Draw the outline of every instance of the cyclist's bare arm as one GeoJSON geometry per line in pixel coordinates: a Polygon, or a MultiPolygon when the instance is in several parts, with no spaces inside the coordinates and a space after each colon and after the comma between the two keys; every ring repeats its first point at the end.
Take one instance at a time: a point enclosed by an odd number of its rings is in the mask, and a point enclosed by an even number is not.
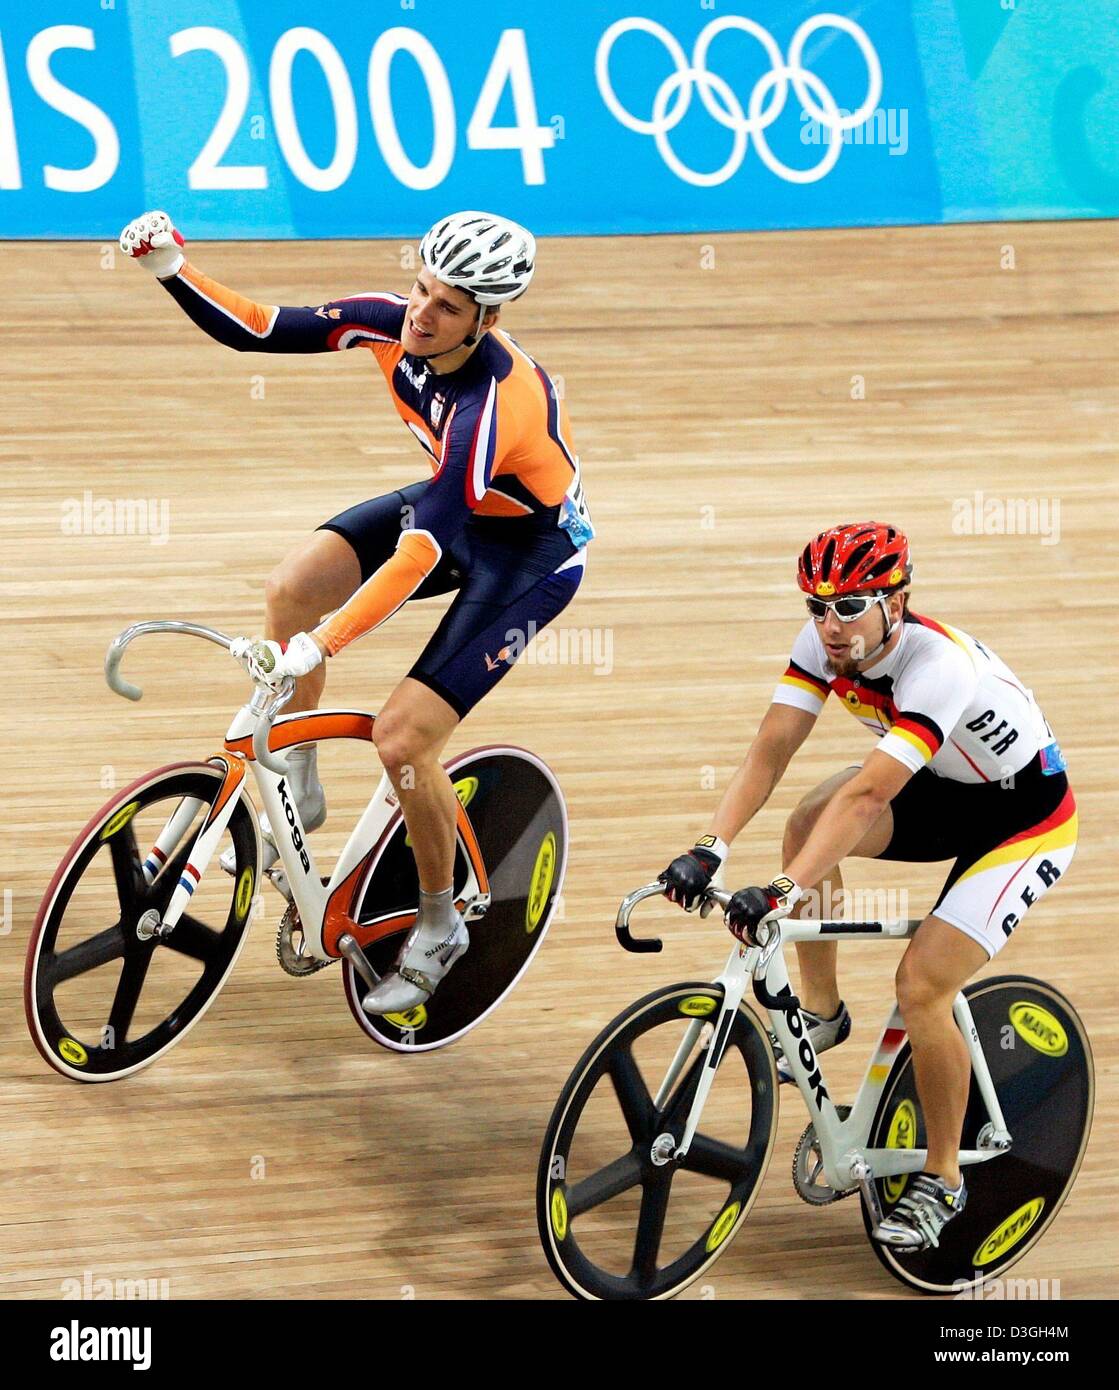
{"type": "Polygon", "coordinates": [[[807,737],[816,721],[817,715],[788,705],[774,703],[768,708],[746,757],[727,788],[712,824],[712,832],[729,845],[764,805],[781,779],[791,759],[807,737]]]}
{"type": "Polygon", "coordinates": [[[803,846],[790,863],[783,866],[784,873],[798,885],[814,885],[849,854],[914,774],[912,769],[887,753],[874,749],[856,776],[839,788],[821,812],[803,846]]]}

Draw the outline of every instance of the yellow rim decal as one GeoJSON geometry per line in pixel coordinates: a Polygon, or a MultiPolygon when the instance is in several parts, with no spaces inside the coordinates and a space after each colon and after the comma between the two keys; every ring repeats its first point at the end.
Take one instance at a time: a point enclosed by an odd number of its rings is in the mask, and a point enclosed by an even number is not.
{"type": "Polygon", "coordinates": [[[383,1016],[387,1022],[402,1030],[418,1031],[426,1025],[428,1018],[425,1005],[420,1004],[405,1012],[399,1013],[387,1013],[383,1016]]]}
{"type": "Polygon", "coordinates": [[[244,869],[238,882],[235,903],[235,913],[238,921],[243,921],[249,909],[252,899],[252,892],[254,881],[254,873],[251,866],[244,869]]]}
{"type": "Polygon", "coordinates": [[[704,1017],[713,1012],[718,1007],[718,1000],[710,996],[692,995],[682,1000],[678,1006],[678,1012],[690,1017],[704,1017]]]}
{"type": "Polygon", "coordinates": [[[735,1201],[724,1209],[720,1214],[713,1225],[707,1239],[705,1248],[707,1253],[711,1253],[719,1247],[728,1237],[741,1211],[741,1201],[735,1201]]]}
{"type": "Polygon", "coordinates": [[[1034,1048],[1045,1055],[1055,1057],[1064,1056],[1068,1051],[1068,1037],[1063,1027],[1050,1012],[1033,1003],[1021,1001],[1010,1006],[1009,1018],[1017,1033],[1034,1048]]]}
{"type": "Polygon", "coordinates": [[[101,831],[99,838],[103,842],[116,834],[131,821],[140,808],[140,802],[134,801],[117,810],[101,831]]]}
{"type": "Polygon", "coordinates": [[[1001,1257],[1021,1241],[1036,1222],[1045,1205],[1044,1197],[1038,1196],[1021,1206],[996,1228],[986,1240],[981,1243],[973,1257],[974,1268],[980,1268],[1001,1257]]]}
{"type": "Polygon", "coordinates": [[[552,1226],[557,1239],[562,1242],[566,1236],[568,1228],[568,1214],[565,1197],[563,1190],[557,1187],[553,1191],[550,1205],[552,1226]]]}
{"type": "Polygon", "coordinates": [[[461,805],[466,809],[476,793],[479,785],[479,778],[472,776],[468,776],[454,783],[453,790],[461,805]]]}
{"type": "Polygon", "coordinates": [[[539,848],[531,879],[525,918],[526,931],[531,934],[540,923],[555,875],[557,842],[554,832],[548,831],[539,848]]]}
{"type": "Polygon", "coordinates": [[[74,1039],[64,1036],[58,1043],[58,1052],[64,1060],[76,1066],[85,1066],[88,1062],[88,1055],[86,1049],[74,1039]]]}
{"type": "MultiPolygon", "coordinates": [[[[909,1098],[903,1100],[895,1111],[890,1123],[885,1147],[891,1149],[904,1149],[913,1148],[917,1130],[917,1120],[915,1106],[909,1098]]],[[[908,1180],[908,1174],[890,1176],[884,1182],[884,1190],[888,1202],[895,1203],[900,1199],[908,1180]]]]}

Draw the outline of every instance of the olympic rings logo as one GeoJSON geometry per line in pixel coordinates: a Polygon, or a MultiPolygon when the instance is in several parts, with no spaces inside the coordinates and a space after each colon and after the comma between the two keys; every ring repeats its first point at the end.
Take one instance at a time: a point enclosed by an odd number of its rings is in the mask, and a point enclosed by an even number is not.
{"type": "Polygon", "coordinates": [[[882,90],[881,60],[865,31],[854,21],[840,14],[820,13],[804,21],[793,34],[786,60],[773,36],[758,22],[736,14],[711,21],[698,35],[690,64],[682,46],[671,32],[654,20],[634,16],[615,21],[601,36],[595,58],[596,81],[605,104],[619,122],[637,133],[651,134],[666,165],[683,181],[705,188],[730,180],[742,165],[751,135],[763,163],[778,177],[789,183],[806,184],[821,180],[837,162],[842,144],[839,133],[859,126],[876,110],[882,90]],[[662,42],[677,69],[662,82],[654,97],[650,120],[635,116],[618,101],[609,74],[610,57],[616,40],[631,30],[648,33],[662,42]],[[838,29],[851,36],[859,48],[867,68],[867,94],[857,110],[843,116],[830,90],[820,78],[801,64],[805,41],[820,28],[838,29]],[[721,125],[733,132],[732,151],[722,166],[709,174],[694,170],[680,160],[667,137],[686,115],[696,88],[707,112],[721,125]],[[806,170],[789,167],[773,154],[764,132],[784,110],[790,83],[804,111],[831,134],[819,164],[806,170]],[[726,30],[738,30],[755,38],[764,50],[772,68],[757,81],[750,93],[746,113],[729,83],[706,67],[711,42],[726,30]]]}

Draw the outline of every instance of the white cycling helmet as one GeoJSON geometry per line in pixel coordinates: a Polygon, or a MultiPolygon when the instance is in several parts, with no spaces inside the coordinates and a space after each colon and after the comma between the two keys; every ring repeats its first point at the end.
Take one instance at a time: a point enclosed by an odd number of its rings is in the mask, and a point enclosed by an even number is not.
{"type": "Polygon", "coordinates": [[[422,261],[440,281],[469,293],[480,306],[495,306],[516,298],[526,290],[533,276],[536,248],[534,236],[522,226],[504,217],[477,211],[462,211],[440,220],[423,236],[419,248],[422,261]]]}

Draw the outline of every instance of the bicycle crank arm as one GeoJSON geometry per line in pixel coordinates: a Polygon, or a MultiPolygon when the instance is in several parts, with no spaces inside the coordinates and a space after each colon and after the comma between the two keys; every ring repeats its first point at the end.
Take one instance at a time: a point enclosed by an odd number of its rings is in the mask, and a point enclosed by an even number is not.
{"type": "Polygon", "coordinates": [[[868,1163],[860,1159],[852,1165],[851,1172],[858,1184],[872,1219],[874,1228],[878,1226],[885,1217],[875,1182],[874,1171],[868,1163]]]}
{"type": "Polygon", "coordinates": [[[339,937],[337,944],[338,948],[361,977],[369,989],[373,989],[381,982],[381,978],[373,969],[360,945],[350,933],[345,933],[339,937]]]}
{"type": "Polygon", "coordinates": [[[470,922],[480,920],[485,916],[491,905],[491,893],[477,893],[465,901],[459,909],[465,921],[470,922]]]}

